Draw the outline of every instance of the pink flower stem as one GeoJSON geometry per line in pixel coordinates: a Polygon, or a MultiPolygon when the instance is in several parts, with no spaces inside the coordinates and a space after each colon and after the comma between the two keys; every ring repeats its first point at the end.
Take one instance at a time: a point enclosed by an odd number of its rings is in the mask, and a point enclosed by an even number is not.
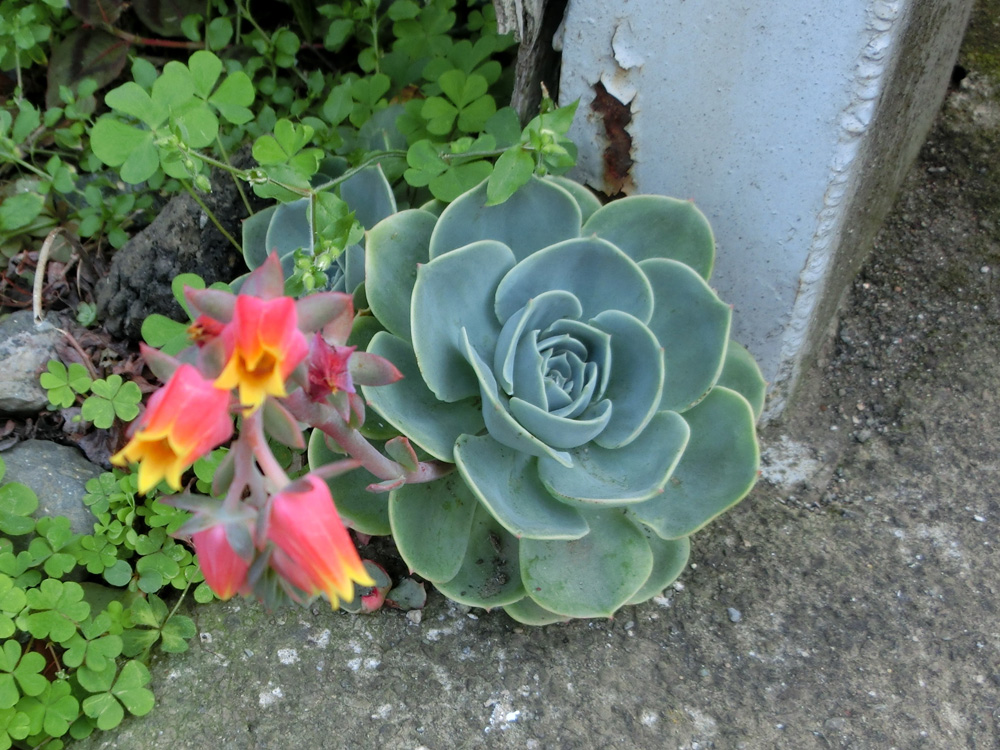
{"type": "Polygon", "coordinates": [[[351,428],[335,409],[327,405],[310,402],[302,390],[298,390],[282,401],[296,420],[313,425],[331,438],[349,455],[359,461],[362,466],[380,480],[393,480],[401,478],[407,483],[429,482],[451,473],[454,469],[453,465],[440,461],[420,462],[414,471],[408,472],[403,466],[380,453],[358,430],[351,428]]]}
{"type": "Polygon", "coordinates": [[[289,484],[290,480],[285,472],[276,459],[267,442],[263,427],[263,411],[259,409],[243,419],[241,439],[247,440],[253,455],[264,476],[270,485],[270,492],[277,492],[289,484]]]}
{"type": "Polygon", "coordinates": [[[224,501],[227,508],[232,511],[239,506],[244,498],[244,490],[248,491],[249,498],[255,506],[262,507],[266,499],[266,493],[264,489],[263,478],[254,462],[253,448],[249,441],[240,436],[232,443],[231,450],[234,455],[233,479],[229,487],[224,501]]]}

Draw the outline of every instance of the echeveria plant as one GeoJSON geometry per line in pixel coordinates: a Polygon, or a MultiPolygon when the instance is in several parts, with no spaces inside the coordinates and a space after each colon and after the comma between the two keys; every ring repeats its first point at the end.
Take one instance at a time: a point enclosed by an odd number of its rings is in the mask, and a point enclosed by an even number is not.
{"type": "MultiPolygon", "coordinates": [[[[458,469],[430,482],[398,484],[388,495],[359,497],[366,481],[354,472],[330,480],[341,512],[352,526],[366,533],[391,533],[406,563],[450,598],[473,606],[502,607],[516,620],[537,624],[568,618],[609,616],[622,605],[648,600],[674,581],[688,561],[688,536],[744,497],[756,480],[759,458],[754,426],[763,403],[764,381],[747,351],[729,339],[731,310],[707,284],[714,260],[714,240],[706,219],[691,203],[658,196],[629,197],[601,207],[583,187],[569,181],[534,178],[504,203],[488,207],[485,183],[457,199],[439,215],[417,208],[392,214],[367,232],[365,288],[371,311],[383,328],[372,337],[367,351],[393,362],[405,377],[392,384],[363,390],[370,406],[425,454],[458,469]]],[[[310,462],[323,463],[334,457],[318,432],[310,443],[310,462]]]]}

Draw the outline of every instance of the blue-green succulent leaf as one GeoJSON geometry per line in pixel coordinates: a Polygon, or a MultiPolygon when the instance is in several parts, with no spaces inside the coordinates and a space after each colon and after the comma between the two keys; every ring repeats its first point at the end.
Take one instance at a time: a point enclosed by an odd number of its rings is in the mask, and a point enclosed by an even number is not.
{"type": "Polygon", "coordinates": [[[500,385],[509,396],[515,394],[514,374],[518,343],[524,338],[526,331],[545,329],[555,321],[563,318],[578,319],[582,311],[579,301],[571,293],[555,289],[530,300],[505,323],[498,337],[494,353],[494,372],[500,385]]]}
{"type": "Polygon", "coordinates": [[[632,316],[617,310],[606,310],[591,320],[592,325],[610,335],[611,361],[611,375],[604,395],[614,406],[608,425],[593,441],[603,448],[619,448],[633,441],[644,429],[659,408],[664,382],[664,357],[661,343],[645,325],[632,316]]]}
{"type": "Polygon", "coordinates": [[[272,205],[250,216],[243,222],[242,231],[242,242],[244,259],[248,267],[252,270],[263,264],[269,254],[267,242],[267,231],[278,205],[272,205]]]}
{"type": "MultiPolygon", "coordinates": [[[[335,501],[338,513],[349,527],[361,533],[379,536],[389,535],[391,531],[388,512],[388,494],[368,492],[366,488],[378,480],[363,468],[357,468],[326,480],[335,501]]],[[[307,453],[310,468],[315,468],[347,457],[332,450],[322,431],[314,428],[309,439],[307,453]]]]}
{"type": "Polygon", "coordinates": [[[649,320],[653,309],[653,292],[647,279],[637,264],[615,246],[598,238],[575,238],[540,250],[516,265],[503,279],[496,290],[495,310],[498,320],[505,322],[533,298],[547,291],[561,289],[574,294],[582,304],[582,317],[587,320],[605,310],[614,309],[629,313],[645,323],[649,320]]]}
{"type": "Polygon", "coordinates": [[[436,221],[433,215],[422,210],[412,209],[395,214],[375,225],[368,233],[366,241],[366,286],[368,301],[372,312],[388,331],[409,342],[411,334],[410,305],[418,264],[428,262],[428,243],[436,221]]]}
{"type": "Polygon", "coordinates": [[[333,265],[328,269],[329,287],[332,291],[340,291],[355,294],[358,288],[365,280],[365,249],[359,244],[352,244],[345,249],[336,259],[333,265]]]}
{"type": "Polygon", "coordinates": [[[703,397],[715,383],[722,369],[728,340],[732,313],[730,306],[720,300],[704,280],[688,266],[676,261],[664,259],[652,259],[639,263],[653,287],[656,301],[649,327],[664,349],[666,375],[660,409],[683,411],[703,397]]]}
{"type": "Polygon", "coordinates": [[[660,494],[685,451],[689,436],[689,426],[681,416],[673,412],[658,412],[637,439],[622,448],[606,449],[593,444],[570,451],[572,469],[547,458],[539,458],[539,476],[548,490],[565,502],[582,507],[601,505],[616,505],[640,503],[660,494]]]}
{"type": "Polygon", "coordinates": [[[290,276],[294,268],[294,251],[301,248],[308,254],[312,254],[314,247],[313,226],[311,218],[311,208],[309,199],[303,198],[291,202],[277,205],[268,227],[265,239],[266,253],[277,252],[286,278],[290,276]]]}
{"type": "Polygon", "coordinates": [[[464,354],[463,336],[467,336],[469,342],[478,354],[492,362],[494,348],[501,329],[493,312],[492,299],[498,283],[516,262],[508,246],[484,239],[432,260],[418,269],[411,306],[411,333],[414,351],[427,386],[443,401],[452,402],[472,396],[479,391],[478,381],[464,354]]]}
{"type": "Polygon", "coordinates": [[[571,618],[548,611],[539,605],[531,597],[526,596],[516,602],[504,606],[504,610],[512,619],[525,625],[542,626],[559,622],[566,622],[571,618]]]}
{"type": "Polygon", "coordinates": [[[730,340],[728,346],[722,371],[716,384],[736,391],[745,397],[752,407],[755,419],[759,419],[764,407],[767,385],[758,365],[746,348],[734,340],[730,340]]]}
{"type": "Polygon", "coordinates": [[[441,460],[453,462],[454,443],[462,433],[477,434],[484,429],[483,415],[476,398],[450,403],[442,403],[424,384],[412,349],[406,342],[386,332],[378,332],[372,339],[367,351],[386,358],[401,371],[403,378],[389,385],[362,388],[365,398],[383,418],[428,453],[441,460]]]}
{"type": "MultiPolygon", "coordinates": [[[[471,364],[479,382],[482,402],[482,417],[487,430],[492,437],[504,445],[532,456],[544,456],[565,467],[571,467],[572,463],[568,453],[554,449],[532,435],[510,415],[506,397],[501,394],[496,380],[486,363],[471,345],[463,327],[462,334],[465,339],[467,361],[471,364]]],[[[475,434],[470,430],[467,434],[475,434]]]]}
{"type": "Polygon", "coordinates": [[[510,604],[523,598],[526,592],[521,581],[518,540],[505,530],[486,509],[477,506],[464,559],[457,574],[448,582],[435,582],[436,587],[449,598],[463,604],[488,608],[510,604]]]}
{"type": "Polygon", "coordinates": [[[557,416],[532,404],[517,398],[511,398],[508,405],[512,417],[533,435],[550,447],[562,450],[576,448],[589,442],[606,430],[615,410],[612,406],[612,402],[606,399],[591,406],[578,417],[573,418],[557,416]]]}
{"type": "Polygon", "coordinates": [[[715,244],[711,228],[706,218],[691,202],[657,195],[629,196],[607,204],[593,214],[583,227],[581,234],[585,236],[596,235],[613,243],[638,262],[651,258],[668,258],[677,260],[691,267],[707,280],[710,276],[714,264],[715,244]]]}
{"type": "Polygon", "coordinates": [[[530,182],[517,191],[504,203],[487,207],[487,181],[459,197],[444,210],[431,238],[430,251],[431,259],[475,241],[486,239],[499,241],[511,248],[518,261],[542,248],[580,235],[581,217],[580,208],[570,194],[556,184],[533,177],[530,182]]]}
{"type": "MultiPolygon", "coordinates": [[[[589,324],[567,318],[556,322],[545,331],[546,339],[537,343],[536,349],[549,345],[563,336],[583,347],[585,351],[584,380],[587,391],[593,390],[588,399],[602,399],[605,394],[612,370],[611,339],[607,333],[589,324]]],[[[549,399],[548,408],[554,413],[565,416],[578,415],[590,401],[582,401],[585,394],[581,392],[570,399],[577,403],[566,403],[563,407],[549,399]]],[[[551,396],[551,384],[548,388],[551,396]]],[[[515,389],[517,396],[521,394],[515,389]]]]}
{"type": "Polygon", "coordinates": [[[637,592],[652,572],[654,556],[644,534],[637,525],[618,510],[599,510],[585,514],[591,529],[590,533],[580,539],[568,541],[524,539],[521,543],[521,576],[529,596],[546,610],[569,617],[609,617],[637,592]]]}
{"type": "Polygon", "coordinates": [[[662,593],[664,589],[675,581],[684,570],[690,553],[690,540],[686,537],[674,540],[663,540],[644,524],[639,524],[653,553],[653,570],[639,591],[629,600],[628,604],[638,604],[662,593]]]}
{"type": "Polygon", "coordinates": [[[450,580],[457,575],[465,559],[478,502],[458,473],[453,473],[429,483],[406,484],[389,494],[389,515],[394,539],[401,556],[411,570],[436,583],[450,580]]]}
{"type": "Polygon", "coordinates": [[[703,400],[682,415],[690,426],[691,438],[680,462],[661,494],[631,509],[639,519],[664,539],[674,539],[690,535],[741,500],[751,489],[758,475],[759,451],[754,430],[755,420],[752,409],[744,397],[732,390],[716,386],[703,400]]]}
{"type": "Polygon", "coordinates": [[[380,165],[376,164],[362,169],[340,184],[340,196],[355,213],[355,218],[367,229],[374,227],[378,222],[395,213],[397,209],[395,198],[390,185],[383,172],[380,165]]]}
{"type": "Polygon", "coordinates": [[[585,186],[573,180],[560,176],[551,175],[544,178],[563,188],[573,196],[581,210],[581,217],[584,224],[602,205],[600,201],[594,193],[585,186]]]}
{"type": "Polygon", "coordinates": [[[589,527],[579,511],[557,500],[547,491],[538,478],[535,459],[506,447],[487,435],[478,437],[463,435],[457,442],[455,448],[455,460],[459,470],[473,492],[497,520],[514,536],[551,539],[575,539],[587,534],[589,527]]]}

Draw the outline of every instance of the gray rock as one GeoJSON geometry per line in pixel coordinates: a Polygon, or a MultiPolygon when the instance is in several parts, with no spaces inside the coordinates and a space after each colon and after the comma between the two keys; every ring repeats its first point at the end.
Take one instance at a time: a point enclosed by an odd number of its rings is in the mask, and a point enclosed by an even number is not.
{"type": "MultiPolygon", "coordinates": [[[[99,282],[96,289],[99,316],[112,336],[140,340],[142,323],[149,314],[157,313],[179,320],[184,313],[172,295],[171,282],[180,273],[196,273],[209,284],[219,281],[230,281],[247,270],[243,257],[210,220],[191,196],[185,193],[170,200],[152,223],[132,238],[114,255],[108,276],[99,282]]],[[[212,193],[200,197],[230,234],[238,239],[241,235],[241,223],[248,213],[229,175],[214,175],[212,193]]],[[[258,208],[264,202],[250,194],[251,204],[258,208]]]]}
{"type": "Polygon", "coordinates": [[[30,415],[45,409],[48,402],[46,393],[38,382],[39,374],[46,369],[47,362],[56,357],[55,348],[62,336],[51,324],[45,323],[36,328],[31,310],[17,311],[0,322],[0,416],[30,415]]]}
{"type": "Polygon", "coordinates": [[[74,448],[43,440],[30,440],[19,443],[1,455],[7,468],[2,482],[18,482],[29,486],[38,496],[39,506],[35,514],[36,518],[45,515],[61,515],[70,518],[73,533],[91,534],[96,519],[83,502],[86,481],[102,473],[102,469],[86,460],[81,453],[74,448]]]}

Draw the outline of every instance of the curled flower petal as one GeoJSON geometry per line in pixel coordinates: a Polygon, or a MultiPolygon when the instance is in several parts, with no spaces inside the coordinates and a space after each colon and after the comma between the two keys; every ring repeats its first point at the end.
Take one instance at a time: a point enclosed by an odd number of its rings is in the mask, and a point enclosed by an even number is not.
{"type": "MultiPolygon", "coordinates": [[[[288,559],[297,572],[292,576],[285,576],[292,584],[310,594],[325,592],[334,608],[338,608],[340,600],[351,601],[354,597],[354,583],[370,587],[375,584],[365,570],[355,547],[338,514],[327,484],[316,476],[309,475],[272,497],[267,537],[288,559]]],[[[289,567],[278,555],[278,572],[289,573],[289,567]]]]}
{"type": "Polygon", "coordinates": [[[110,459],[113,464],[123,466],[130,462],[139,462],[138,491],[144,494],[165,479],[174,490],[181,488],[181,475],[195,460],[229,439],[233,432],[232,418],[229,411],[230,393],[216,388],[191,365],[183,363],[165,385],[153,395],[131,438],[124,448],[110,459]]]}
{"type": "Polygon", "coordinates": [[[225,325],[218,321],[205,315],[200,315],[187,329],[188,337],[200,347],[204,346],[218,337],[224,329],[225,325]]]}

